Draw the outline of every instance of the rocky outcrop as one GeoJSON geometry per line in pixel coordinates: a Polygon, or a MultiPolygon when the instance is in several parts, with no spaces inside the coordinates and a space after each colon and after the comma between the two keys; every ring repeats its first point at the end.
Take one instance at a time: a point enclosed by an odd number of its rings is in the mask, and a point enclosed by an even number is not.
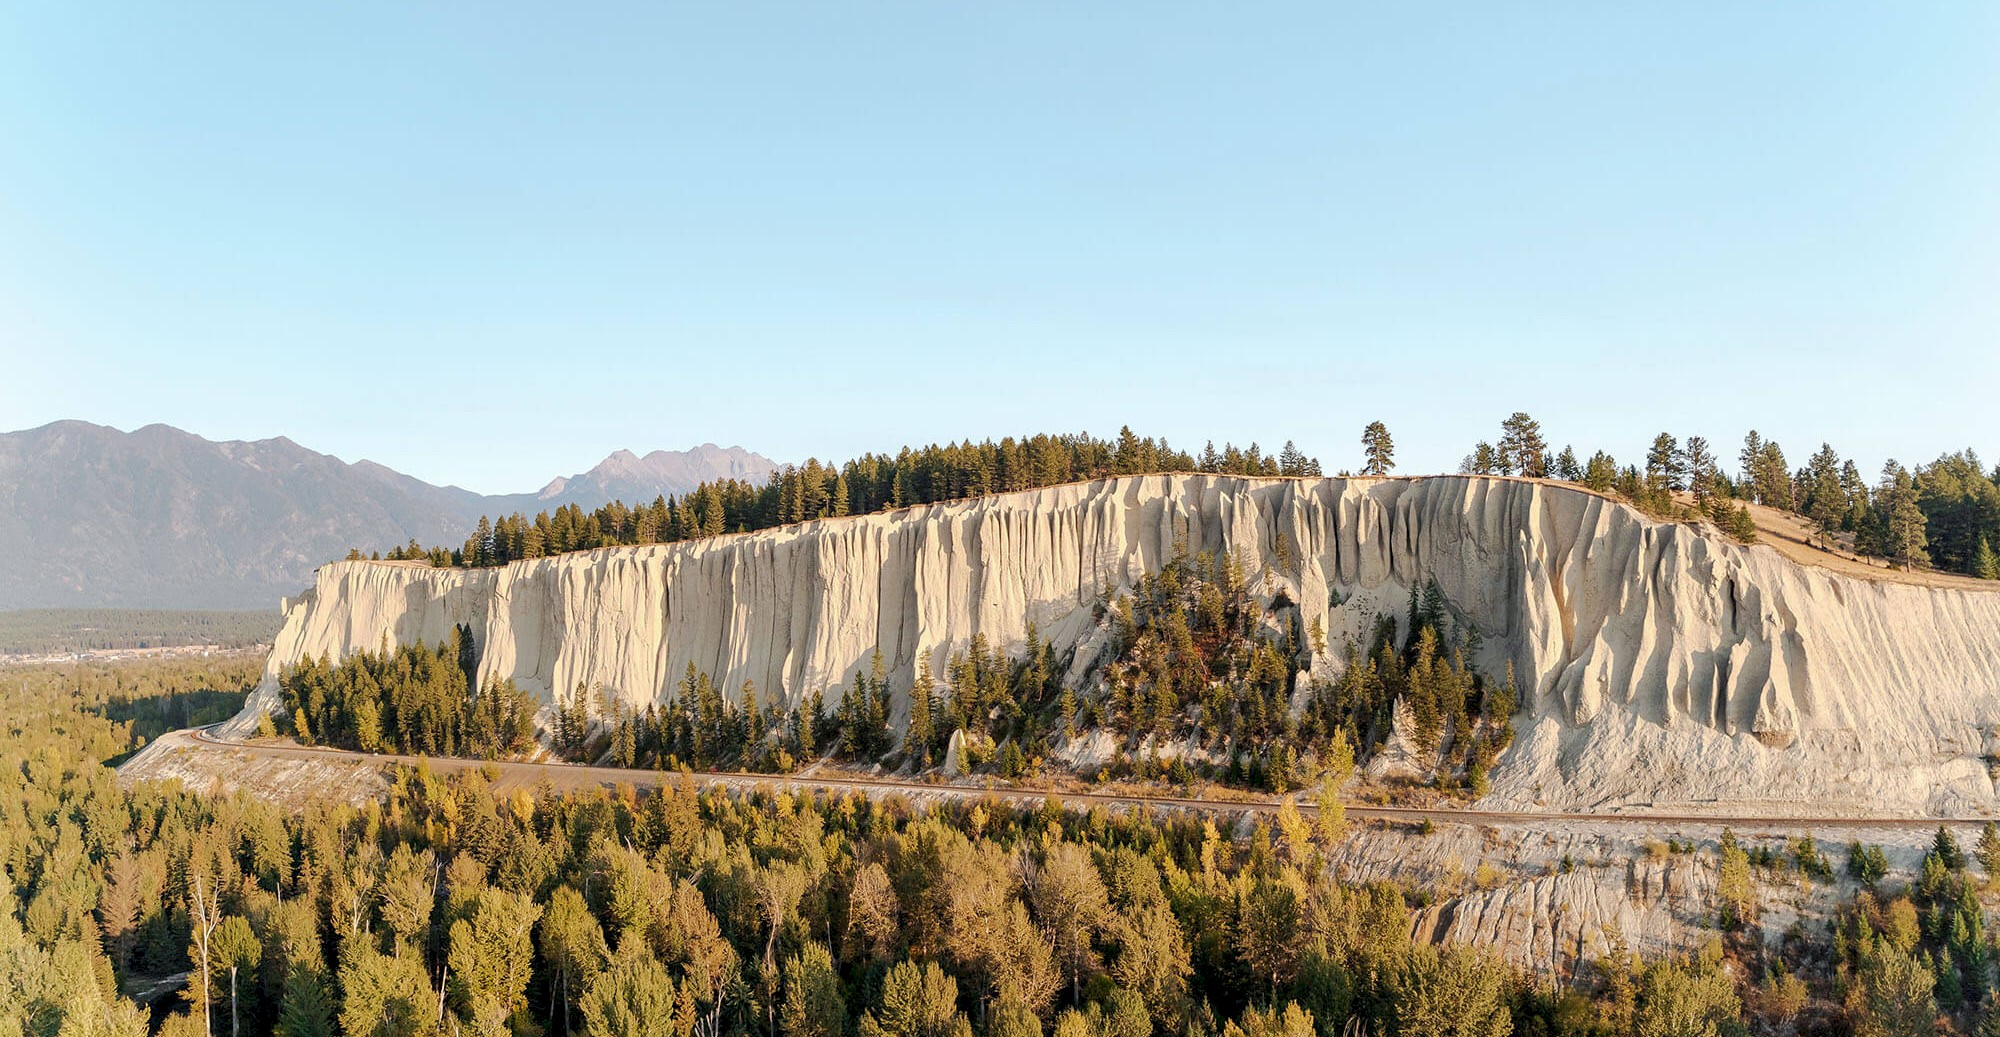
{"type": "MultiPolygon", "coordinates": [[[[1717,859],[1726,821],[1664,825],[1600,819],[1586,823],[1554,821],[1470,825],[1445,820],[1429,832],[1398,823],[1364,825],[1351,832],[1332,856],[1332,870],[1350,884],[1387,879],[1428,894],[1410,916],[1411,936],[1419,942],[1464,943],[1489,949],[1522,969],[1559,981],[1590,977],[1597,963],[1630,951],[1647,960],[1695,953],[1718,936],[1717,859]]],[[[1800,924],[1825,926],[1862,888],[1847,876],[1809,877],[1789,868],[1755,869],[1751,877],[1757,909],[1743,936],[1776,947],[1800,924]]],[[[1915,881],[1932,835],[1920,826],[1885,829],[1849,828],[1819,829],[1820,846],[1853,837],[1883,849],[1893,882],[1915,881]]],[[[1738,832],[1746,847],[1787,855],[1797,838],[1814,834],[1809,823],[1738,832]]],[[[1977,837],[1969,824],[1954,833],[1961,841],[1977,837]]]]}
{"type": "Polygon", "coordinates": [[[1265,601],[1295,604],[1304,623],[1322,622],[1330,645],[1365,635],[1378,614],[1403,615],[1412,587],[1436,579],[1458,620],[1481,632],[1480,666],[1496,676],[1511,664],[1523,697],[1518,740],[1492,773],[1496,803],[1560,806],[1801,804],[1820,810],[1985,810],[1995,803],[1985,757],[2000,711],[2000,594],[1863,581],[1796,565],[1769,548],[1740,546],[1695,526],[1654,522],[1628,507],[1565,484],[1482,477],[1299,480],[1171,474],[1075,484],[675,544],[583,552],[472,572],[370,562],[330,563],[287,612],[264,682],[238,726],[275,704],[278,669],[300,659],[445,636],[454,622],[473,627],[483,678],[508,677],[547,700],[582,685],[639,705],[667,697],[690,664],[732,690],[747,681],[791,704],[842,682],[882,650],[895,688],[907,688],[920,660],[939,668],[976,633],[1003,647],[1022,644],[1031,623],[1061,650],[1088,642],[1103,589],[1125,587],[1181,549],[1234,554],[1265,601]]]}

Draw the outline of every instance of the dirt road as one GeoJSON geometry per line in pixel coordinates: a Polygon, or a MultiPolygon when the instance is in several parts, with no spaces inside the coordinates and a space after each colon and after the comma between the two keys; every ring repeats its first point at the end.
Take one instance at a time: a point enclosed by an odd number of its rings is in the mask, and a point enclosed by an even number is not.
{"type": "MultiPolygon", "coordinates": [[[[1068,791],[857,776],[843,773],[778,775],[741,772],[671,772],[564,764],[360,753],[319,747],[232,741],[216,738],[205,728],[163,736],[268,757],[409,766],[426,765],[434,772],[492,769],[501,788],[533,788],[545,783],[556,789],[603,787],[625,783],[641,789],[666,784],[682,787],[785,788],[857,793],[878,797],[894,794],[914,798],[992,798],[1017,803],[1041,803],[1053,795],[1068,807],[1100,805],[1120,809],[1144,807],[1231,813],[1271,814],[1279,808],[1277,798],[1218,799],[1125,793],[1068,791]]],[[[1719,826],[1779,830],[1930,830],[1938,825],[1982,825],[1987,818],[1889,817],[1829,817],[1625,810],[1594,812],[1512,811],[1425,807],[1401,807],[1348,803],[1345,812],[1353,819],[1416,822],[1427,820],[1468,824],[1524,825],[1719,826]]],[[[1296,804],[1302,813],[1315,814],[1318,807],[1306,796],[1296,804]]]]}

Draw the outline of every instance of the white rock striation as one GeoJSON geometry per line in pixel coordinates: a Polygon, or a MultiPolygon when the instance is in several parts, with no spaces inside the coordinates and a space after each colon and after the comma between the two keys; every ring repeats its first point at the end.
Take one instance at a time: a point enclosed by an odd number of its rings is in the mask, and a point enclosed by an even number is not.
{"type": "Polygon", "coordinates": [[[1767,547],[1743,547],[1695,526],[1655,522],[1628,507],[1565,484],[1487,477],[1271,479],[1160,474],[1073,484],[682,543],[582,552],[483,570],[435,570],[412,564],[337,562],[319,568],[314,586],[290,602],[261,687],[233,728],[242,732],[277,703],[276,675],[297,660],[443,637],[459,622],[474,630],[483,678],[508,677],[547,700],[583,684],[635,705],[667,699],[690,663],[733,691],[746,681],[792,705],[863,670],[879,645],[896,689],[907,688],[920,658],[938,669],[977,632],[999,645],[1020,646],[1032,622],[1059,650],[1090,643],[1101,590],[1126,587],[1180,549],[1234,553],[1264,600],[1296,603],[1304,623],[1322,619],[1330,644],[1365,636],[1377,613],[1404,614],[1412,586],[1435,578],[1459,621],[1478,628],[1485,646],[1478,664],[1496,676],[1511,662],[1523,697],[1517,742],[1492,773],[1494,804],[1585,807],[1713,805],[1720,813],[1782,802],[1823,812],[1984,812],[1997,805],[1986,763],[2000,718],[2000,593],[1870,582],[1797,565],[1767,547]]]}

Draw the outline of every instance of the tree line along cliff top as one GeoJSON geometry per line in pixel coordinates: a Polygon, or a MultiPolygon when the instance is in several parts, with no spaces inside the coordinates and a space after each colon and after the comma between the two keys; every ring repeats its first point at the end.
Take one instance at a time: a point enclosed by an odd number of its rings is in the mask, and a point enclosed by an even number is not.
{"type": "MultiPolygon", "coordinates": [[[[1857,465],[1824,446],[1796,471],[1788,469],[1781,447],[1752,431],[1745,439],[1736,478],[1723,471],[1707,439],[1659,434],[1642,465],[1619,463],[1602,450],[1582,461],[1573,447],[1553,450],[1532,418],[1518,412],[1504,421],[1498,443],[1480,442],[1463,460],[1458,474],[1540,480],[1631,505],[1657,520],[1706,522],[1743,543],[1764,539],[1793,561],[1865,579],[1978,589],[2000,579],[2000,467],[1988,474],[1969,449],[1911,470],[1891,460],[1874,488],[1862,481],[1857,465]]],[[[487,567],[574,551],[686,540],[1124,476],[1163,474],[1216,474],[1263,478],[1319,478],[1323,466],[1288,442],[1276,455],[1210,442],[1199,455],[1176,451],[1164,439],[1140,438],[1127,427],[1112,441],[1077,435],[1043,435],[931,446],[864,456],[837,466],[814,460],[782,467],[762,484],[733,479],[703,483],[687,495],[631,505],[618,500],[587,513],[573,504],[533,516],[483,517],[461,547],[405,545],[364,555],[357,547],[348,560],[422,561],[438,567],[487,567]]],[[[1363,431],[1363,463],[1349,477],[1397,478],[1393,440],[1378,421],[1363,431]]]]}

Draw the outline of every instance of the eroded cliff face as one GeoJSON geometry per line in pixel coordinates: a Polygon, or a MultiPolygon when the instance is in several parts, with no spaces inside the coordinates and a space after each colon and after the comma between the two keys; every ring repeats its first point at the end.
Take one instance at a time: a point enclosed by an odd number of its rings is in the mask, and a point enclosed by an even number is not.
{"type": "Polygon", "coordinates": [[[1985,810],[1996,802],[1984,759],[2000,710],[2000,594],[1859,581],[1795,565],[1768,548],[1745,548],[1691,526],[1657,523],[1624,506],[1565,485],[1485,477],[1288,480],[1174,474],[1103,480],[677,544],[600,550],[470,571],[370,562],[333,562],[288,610],[262,685],[237,727],[275,703],[278,670],[301,659],[444,637],[456,622],[474,629],[483,678],[508,677],[547,700],[582,685],[639,705],[668,698],[690,663],[733,692],[746,680],[794,705],[851,677],[881,648],[895,689],[906,689],[921,659],[938,669],[975,634],[1018,648],[1032,623],[1062,651],[1090,637],[1101,591],[1126,587],[1180,549],[1235,554],[1264,600],[1295,602],[1306,625],[1320,619],[1334,650],[1315,665],[1331,672],[1345,636],[1364,639],[1377,613],[1403,614],[1413,585],[1435,578],[1459,619],[1482,633],[1481,668],[1496,675],[1511,663],[1523,698],[1518,740],[1493,771],[1495,803],[1562,807],[1716,802],[1720,807],[1783,800],[1826,811],[1985,810]]]}

